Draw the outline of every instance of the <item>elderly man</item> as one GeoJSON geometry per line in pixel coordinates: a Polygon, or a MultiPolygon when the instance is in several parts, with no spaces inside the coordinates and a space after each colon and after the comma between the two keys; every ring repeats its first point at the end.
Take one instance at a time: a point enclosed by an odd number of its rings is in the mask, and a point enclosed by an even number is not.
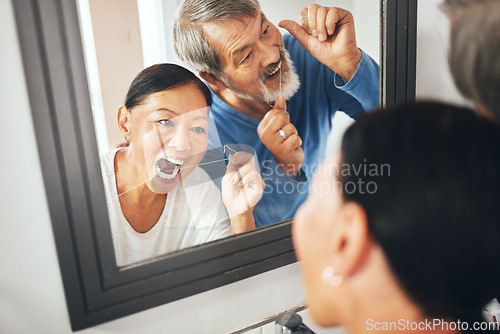
{"type": "Polygon", "coordinates": [[[379,105],[379,68],[376,62],[357,47],[352,14],[342,9],[322,7],[315,4],[303,9],[301,24],[286,20],[279,24],[292,34],[282,36],[276,26],[266,19],[257,0],[184,0],[180,5],[174,26],[174,45],[177,55],[199,73],[211,89],[213,97],[212,114],[220,142],[209,140],[211,147],[224,147],[236,144],[237,149],[243,146],[253,147],[266,185],[263,197],[254,210],[256,228],[294,217],[297,208],[306,198],[312,174],[325,157],[326,140],[331,128],[331,120],[336,111],[341,110],[354,119],[379,105]]]}
{"type": "Polygon", "coordinates": [[[500,0],[446,0],[443,4],[451,19],[451,26],[449,60],[450,69],[455,83],[460,92],[475,103],[477,111],[481,114],[491,118],[500,119],[500,62],[498,56],[500,52],[500,0]]]}

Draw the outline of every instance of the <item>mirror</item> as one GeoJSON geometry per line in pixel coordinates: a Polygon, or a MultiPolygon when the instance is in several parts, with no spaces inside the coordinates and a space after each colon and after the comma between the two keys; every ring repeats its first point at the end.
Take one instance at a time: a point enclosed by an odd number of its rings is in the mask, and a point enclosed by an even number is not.
{"type": "MultiPolygon", "coordinates": [[[[69,314],[73,330],[78,330],[240,280],[296,261],[291,240],[290,221],[273,224],[265,228],[172,253],[137,266],[133,265],[123,269],[117,267],[113,249],[96,136],[79,21],[77,1],[39,0],[19,0],[13,2],[18,30],[38,145],[69,314]]],[[[384,0],[382,4],[381,49],[381,99],[384,104],[413,99],[414,92],[415,58],[416,1],[400,1],[384,0]]]]}
{"type": "MultiPolygon", "coordinates": [[[[77,0],[95,128],[102,166],[116,258],[119,267],[136,263],[188,247],[231,235],[228,223],[223,224],[224,216],[215,208],[224,207],[220,198],[221,179],[225,172],[227,155],[220,152],[223,145],[216,129],[224,132],[224,128],[211,126],[209,130],[209,148],[204,160],[193,159],[199,166],[188,176],[182,173],[187,169],[178,164],[171,174],[159,177],[160,173],[141,173],[142,159],[151,160],[152,167],[144,166],[150,170],[158,170],[160,165],[173,165],[188,154],[189,150],[179,151],[169,147],[167,138],[153,133],[153,139],[138,145],[135,140],[128,148],[117,149],[125,135],[121,133],[117,121],[118,107],[124,103],[126,93],[132,80],[142,69],[157,63],[174,63],[187,67],[173,52],[172,25],[179,1],[103,0],[77,0]],[[157,189],[152,189],[152,179],[161,182],[173,182],[182,176],[186,180],[174,188],[168,190],[162,211],[155,208],[145,210],[139,220],[134,213],[139,211],[157,189]],[[202,174],[206,171],[218,189],[210,189],[211,182],[203,182],[202,174]],[[136,173],[122,172],[129,166],[134,166],[136,173]],[[150,217],[155,225],[143,223],[150,217]],[[143,157],[147,151],[155,157],[143,157]],[[209,193],[203,200],[198,194],[209,193]],[[169,160],[168,155],[174,155],[178,159],[169,160]],[[131,245],[141,245],[131,252],[131,245]],[[169,175],[173,177],[172,181],[165,178],[169,175]],[[189,212],[182,215],[178,212],[189,212]]],[[[273,177],[281,172],[269,154],[259,153],[254,158],[266,184],[264,195],[254,211],[257,227],[265,227],[291,218],[299,203],[303,201],[308,187],[308,180],[297,182],[292,178],[283,177],[275,183],[273,177]],[[275,214],[277,205],[284,207],[275,214]],[[300,193],[299,197],[288,193],[300,193]],[[282,201],[276,201],[281,193],[282,201]]],[[[353,13],[358,45],[378,63],[380,43],[380,1],[342,0],[334,4],[353,13]]],[[[323,151],[332,152],[338,144],[343,131],[354,120],[343,113],[333,111],[333,130],[330,134],[322,127],[301,127],[307,119],[296,117],[292,121],[298,128],[300,136],[304,131],[320,132],[322,136],[315,145],[303,145],[306,158],[302,166],[306,179],[311,177],[315,168],[322,159],[323,151]]],[[[301,0],[289,1],[261,0],[262,11],[270,22],[277,26],[281,20],[292,19],[299,21],[301,9],[313,3],[301,0]]],[[[240,141],[225,139],[228,148],[235,151],[241,149],[240,141]]],[[[248,139],[244,150],[253,153],[262,151],[262,147],[252,148],[248,139]]],[[[332,6],[331,1],[324,0],[315,3],[325,6],[332,6]]],[[[292,107],[300,102],[289,99],[286,107],[292,107]]],[[[205,140],[198,135],[196,140],[188,142],[192,145],[205,140]]],[[[323,121],[328,122],[332,119],[326,113],[323,121]]],[[[300,72],[301,82],[305,77],[305,70],[300,72]]],[[[374,100],[378,101],[380,95],[374,91],[374,100]]],[[[298,95],[304,95],[305,90],[299,90],[298,95]]],[[[281,35],[289,32],[280,28],[281,35]]],[[[186,96],[193,94],[186,90],[186,96]]],[[[374,78],[376,86],[379,78],[374,78]]],[[[332,99],[339,99],[336,94],[332,99]]]]}

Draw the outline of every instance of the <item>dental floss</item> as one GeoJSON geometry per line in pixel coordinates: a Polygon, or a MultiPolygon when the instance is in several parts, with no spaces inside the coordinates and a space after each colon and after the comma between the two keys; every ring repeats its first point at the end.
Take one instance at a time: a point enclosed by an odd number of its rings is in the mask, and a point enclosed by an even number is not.
{"type": "Polygon", "coordinates": [[[231,151],[233,152],[231,153],[237,153],[237,151],[231,148],[227,145],[227,144],[223,146],[223,153],[226,154],[226,149],[230,150],[231,151]]]}
{"type": "MultiPolygon", "coordinates": [[[[229,160],[229,158],[224,158],[226,159],[223,159],[202,163],[196,165],[192,165],[188,166],[180,167],[179,170],[186,168],[200,166],[209,164],[216,163],[229,160]]],[[[115,199],[136,188],[150,180],[151,180],[155,177],[148,179],[129,189],[113,198],[114,199],[115,199]]],[[[234,151],[232,152],[236,153],[238,152],[234,150],[228,147],[227,146],[228,149],[234,151]]]]}
{"type": "MultiPolygon", "coordinates": [[[[280,96],[282,96],[282,76],[283,66],[281,66],[280,71],[279,90],[280,88],[280,96]]],[[[281,48],[284,49],[284,44],[283,37],[281,43],[281,48]]],[[[281,49],[280,51],[280,58],[281,56],[281,49]]]]}

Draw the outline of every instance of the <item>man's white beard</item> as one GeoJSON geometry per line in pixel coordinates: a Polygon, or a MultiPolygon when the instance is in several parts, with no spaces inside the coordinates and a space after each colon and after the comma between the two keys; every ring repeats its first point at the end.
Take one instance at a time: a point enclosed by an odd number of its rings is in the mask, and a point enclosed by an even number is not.
{"type": "MultiPolygon", "coordinates": [[[[285,60],[289,70],[281,73],[281,93],[279,89],[273,92],[264,84],[264,80],[261,76],[258,81],[260,88],[260,92],[257,94],[250,94],[235,90],[224,80],[223,80],[226,85],[238,98],[249,100],[255,100],[266,103],[273,104],[279,95],[283,96],[287,100],[293,96],[296,93],[300,86],[300,81],[293,64],[288,51],[283,48],[279,50],[281,55],[285,60]]],[[[283,72],[283,65],[281,70],[283,72]]]]}

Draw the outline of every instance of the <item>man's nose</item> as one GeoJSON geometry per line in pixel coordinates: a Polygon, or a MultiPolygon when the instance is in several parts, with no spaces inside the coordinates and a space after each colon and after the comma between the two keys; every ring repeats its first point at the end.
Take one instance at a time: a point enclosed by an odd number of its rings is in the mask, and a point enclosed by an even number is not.
{"type": "Polygon", "coordinates": [[[181,128],[182,127],[177,127],[173,135],[169,141],[168,143],[168,147],[173,148],[179,151],[184,151],[189,149],[190,147],[190,142],[188,134],[187,135],[186,130],[181,128]]]}
{"type": "Polygon", "coordinates": [[[261,65],[263,68],[267,68],[268,66],[277,62],[280,60],[280,54],[279,47],[275,44],[268,43],[264,42],[260,42],[260,47],[262,51],[263,56],[261,61],[261,65]]]}

